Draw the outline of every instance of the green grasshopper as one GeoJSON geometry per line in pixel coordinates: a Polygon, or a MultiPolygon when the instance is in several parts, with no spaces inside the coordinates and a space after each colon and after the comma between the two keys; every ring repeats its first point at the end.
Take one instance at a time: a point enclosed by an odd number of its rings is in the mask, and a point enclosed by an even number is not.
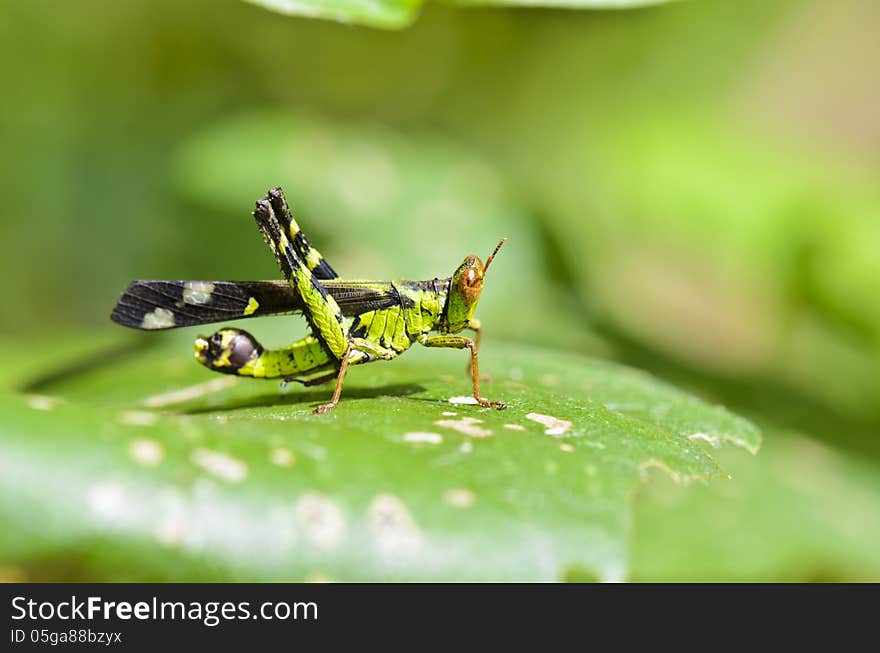
{"type": "Polygon", "coordinates": [[[195,343],[195,358],[210,370],[230,374],[314,385],[337,379],[331,402],[316,407],[315,413],[328,413],[338,404],[348,367],[378,360],[390,360],[407,351],[415,341],[426,347],[469,349],[474,398],[482,407],[506,408],[502,402],[489,401],[481,396],[478,357],[482,326],[473,315],[482,290],[486,271],[506,239],[502,239],[484,264],[477,256],[467,256],[451,277],[420,281],[370,281],[341,279],[320,253],[311,245],[293,217],[280,188],[274,188],[257,203],[253,215],[264,238],[274,254],[286,281],[169,281],[135,280],[127,287],[111,314],[111,320],[128,327],[150,330],[183,327],[258,316],[301,313],[311,327],[311,334],[286,347],[271,350],[263,348],[249,332],[233,328],[222,328],[209,337],[198,337],[195,343]],[[476,338],[455,335],[466,329],[473,331],[476,338]]]}

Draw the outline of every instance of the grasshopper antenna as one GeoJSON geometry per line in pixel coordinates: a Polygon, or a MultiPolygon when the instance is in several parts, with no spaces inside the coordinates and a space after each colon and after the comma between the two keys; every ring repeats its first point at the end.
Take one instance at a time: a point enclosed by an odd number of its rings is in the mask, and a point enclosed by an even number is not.
{"type": "Polygon", "coordinates": [[[493,251],[486,260],[483,268],[484,275],[489,266],[492,261],[502,246],[506,241],[508,237],[503,237],[499,242],[493,251]]]}

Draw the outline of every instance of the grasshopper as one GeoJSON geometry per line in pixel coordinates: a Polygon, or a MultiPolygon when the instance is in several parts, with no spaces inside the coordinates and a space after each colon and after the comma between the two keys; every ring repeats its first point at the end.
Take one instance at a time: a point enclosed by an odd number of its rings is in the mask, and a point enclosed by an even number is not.
{"type": "Polygon", "coordinates": [[[469,349],[473,395],[479,406],[505,409],[505,403],[487,400],[481,395],[478,354],[483,326],[473,317],[483,286],[486,271],[506,239],[502,239],[484,263],[475,255],[467,256],[451,277],[419,281],[372,281],[340,279],[331,266],[310,243],[292,215],[281,189],[276,187],[257,203],[253,218],[281,268],[285,281],[176,281],[132,280],[116,304],[110,319],[124,326],[150,331],[268,315],[302,313],[312,333],[282,349],[265,349],[249,332],[234,328],[222,328],[209,337],[197,337],[194,355],[198,362],[214,371],[248,377],[299,382],[308,386],[336,380],[331,401],[314,409],[318,414],[332,411],[338,403],[349,366],[396,358],[416,342],[427,347],[469,349]],[[474,332],[474,338],[459,335],[464,329],[474,332]]]}

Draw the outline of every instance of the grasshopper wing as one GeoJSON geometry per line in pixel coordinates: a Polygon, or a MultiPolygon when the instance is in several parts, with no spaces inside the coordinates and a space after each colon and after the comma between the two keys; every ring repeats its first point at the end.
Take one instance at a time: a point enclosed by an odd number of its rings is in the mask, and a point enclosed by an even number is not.
{"type": "MultiPolygon", "coordinates": [[[[135,280],[130,283],[118,301],[111,314],[112,320],[126,327],[148,330],[156,330],[192,326],[260,316],[300,313],[304,306],[291,286],[285,281],[227,281],[135,280]]],[[[334,280],[324,281],[328,291],[337,301],[344,315],[353,316],[371,310],[386,308],[397,304],[400,300],[390,283],[334,280]]]]}
{"type": "Polygon", "coordinates": [[[302,310],[302,304],[288,284],[282,281],[181,281],[135,280],[130,283],[116,304],[111,315],[112,320],[124,326],[141,329],[154,330],[197,325],[266,315],[295,313],[302,310]]]}

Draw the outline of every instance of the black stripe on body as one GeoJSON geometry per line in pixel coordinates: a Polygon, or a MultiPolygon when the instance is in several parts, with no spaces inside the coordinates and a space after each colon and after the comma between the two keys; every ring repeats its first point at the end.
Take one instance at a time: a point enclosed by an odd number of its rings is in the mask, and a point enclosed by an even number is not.
{"type": "Polygon", "coordinates": [[[319,264],[311,270],[317,278],[324,280],[334,279],[338,277],[338,276],[334,269],[327,263],[326,259],[322,257],[319,264]]]}
{"type": "Polygon", "coordinates": [[[440,315],[437,318],[437,323],[442,328],[448,328],[449,321],[448,319],[449,301],[447,301],[452,281],[452,278],[446,278],[442,279],[436,278],[430,282],[434,291],[442,298],[440,315]]]}
{"type": "Polygon", "coordinates": [[[442,279],[438,278],[434,278],[431,282],[432,290],[438,295],[444,297],[448,295],[452,279],[450,278],[446,278],[442,279]]]}
{"type": "Polygon", "coordinates": [[[393,287],[394,293],[396,296],[398,305],[403,309],[410,309],[415,307],[415,301],[410,297],[406,295],[402,295],[396,287],[393,287]]]}
{"type": "Polygon", "coordinates": [[[359,316],[355,317],[348,335],[353,338],[366,338],[368,331],[367,326],[361,323],[359,316]]]}
{"type": "Polygon", "coordinates": [[[319,280],[312,276],[310,280],[313,289],[320,294],[322,298],[326,300],[328,293],[327,289],[323,286],[319,280]]]}

